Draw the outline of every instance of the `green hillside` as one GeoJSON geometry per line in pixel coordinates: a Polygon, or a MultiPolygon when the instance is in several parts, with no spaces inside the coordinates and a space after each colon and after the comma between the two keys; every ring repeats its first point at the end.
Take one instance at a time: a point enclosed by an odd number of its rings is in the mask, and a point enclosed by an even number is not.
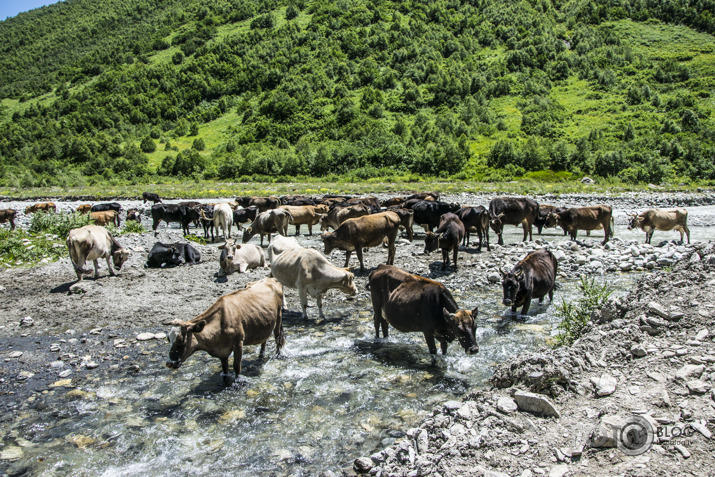
{"type": "Polygon", "coordinates": [[[163,181],[167,179],[288,180],[297,177],[404,178],[419,175],[466,180],[505,180],[540,171],[555,171],[557,177],[586,174],[632,182],[715,180],[715,4],[712,0],[512,1],[367,1],[69,0],[0,21],[0,185],[15,187],[163,181]]]}

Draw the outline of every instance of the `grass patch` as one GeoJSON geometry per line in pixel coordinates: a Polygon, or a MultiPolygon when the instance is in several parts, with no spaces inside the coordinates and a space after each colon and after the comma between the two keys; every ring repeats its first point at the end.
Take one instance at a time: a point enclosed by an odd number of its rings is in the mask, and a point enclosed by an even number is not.
{"type": "Polygon", "coordinates": [[[73,213],[70,214],[37,212],[32,216],[29,232],[36,234],[51,234],[56,235],[64,240],[67,236],[70,230],[88,225],[92,223],[89,214],[73,213]]]}
{"type": "Polygon", "coordinates": [[[556,337],[556,346],[571,345],[582,336],[590,320],[592,312],[603,307],[613,290],[606,281],[601,285],[597,284],[595,278],[589,279],[582,275],[580,278],[580,283],[579,288],[582,293],[582,297],[575,302],[567,302],[562,299],[561,305],[556,305],[557,313],[563,318],[558,327],[560,332],[556,337]]]}
{"type": "Polygon", "coordinates": [[[0,230],[0,268],[35,266],[39,263],[48,263],[68,255],[64,242],[64,238],[53,234],[34,234],[18,229],[14,231],[0,230]]]}

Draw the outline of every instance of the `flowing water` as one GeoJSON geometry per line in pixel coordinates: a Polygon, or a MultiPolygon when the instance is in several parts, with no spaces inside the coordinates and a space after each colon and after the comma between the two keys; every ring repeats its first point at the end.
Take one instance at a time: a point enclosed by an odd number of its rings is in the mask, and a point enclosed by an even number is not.
{"type": "MultiPolygon", "coordinates": [[[[145,475],[313,475],[351,465],[353,458],[370,454],[388,445],[430,413],[432,408],[485,383],[494,364],[546,344],[554,336],[559,319],[554,306],[533,304],[528,316],[517,320],[509,316],[502,305],[499,287],[451,289],[461,308],[480,307],[477,334],[480,352],[469,357],[455,341],[446,357],[439,356],[433,364],[422,335],[392,331],[388,339],[375,340],[369,294],[362,291],[355,300],[342,300],[340,308],[326,308],[327,321],[302,320],[297,313],[285,313],[286,344],[282,358],[273,357],[274,343],[269,340],[266,361],[259,360],[257,347],[249,348],[245,356],[242,382],[224,388],[220,377],[218,360],[198,351],[178,371],[164,368],[169,344],[156,342],[128,351],[127,359],[139,365],[135,370],[116,364],[73,377],[72,388],[59,384],[29,397],[13,416],[4,416],[0,430],[1,454],[21,449],[21,460],[31,475],[145,475]]],[[[561,280],[555,301],[576,299],[578,295],[576,280],[561,280]]],[[[630,287],[637,274],[602,276],[621,294],[630,287]]],[[[642,231],[625,232],[625,226],[618,226],[615,234],[624,239],[643,240],[642,231]]],[[[710,227],[693,227],[693,239],[710,239],[710,227]]],[[[521,239],[520,229],[509,227],[505,239],[508,244],[521,239]]],[[[657,232],[654,241],[677,238],[674,232],[657,232]]],[[[543,236],[549,240],[563,240],[553,229],[543,236]]],[[[592,238],[601,240],[603,231],[596,231],[592,238]]],[[[0,470],[7,469],[8,459],[0,463],[0,470]]],[[[317,238],[306,245],[318,246],[317,238]]]]}

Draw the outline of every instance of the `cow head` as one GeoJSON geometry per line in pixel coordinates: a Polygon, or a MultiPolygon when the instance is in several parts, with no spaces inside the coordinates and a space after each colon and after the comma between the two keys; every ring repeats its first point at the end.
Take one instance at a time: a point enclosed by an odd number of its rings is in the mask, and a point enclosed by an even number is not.
{"type": "Polygon", "coordinates": [[[489,224],[493,231],[499,236],[502,234],[504,224],[503,222],[504,212],[496,215],[491,215],[489,224]]]}
{"type": "Polygon", "coordinates": [[[480,350],[476,340],[476,318],[478,314],[478,308],[476,307],[471,311],[463,310],[459,310],[455,313],[450,313],[443,307],[444,318],[449,325],[451,325],[453,331],[460,344],[464,349],[467,354],[475,354],[480,350]]]}
{"type": "Polygon", "coordinates": [[[559,225],[560,223],[560,216],[554,212],[550,212],[546,217],[545,222],[545,226],[549,228],[555,227],[559,225]]]}
{"type": "Polygon", "coordinates": [[[325,233],[321,235],[321,239],[323,240],[325,248],[324,253],[328,256],[336,247],[336,237],[334,233],[325,233]]]}
{"type": "Polygon", "coordinates": [[[121,247],[116,250],[112,252],[112,258],[115,270],[120,270],[122,266],[126,261],[129,257],[130,253],[129,251],[121,247]]]}
{"type": "Polygon", "coordinates": [[[636,214],[630,214],[629,219],[628,230],[632,230],[632,229],[641,227],[643,223],[644,219],[643,217],[636,214]]]}
{"type": "Polygon", "coordinates": [[[437,249],[440,235],[432,232],[426,232],[424,253],[427,254],[437,249]]]}
{"type": "Polygon", "coordinates": [[[178,369],[182,364],[194,351],[198,342],[192,334],[199,333],[204,329],[206,322],[202,320],[196,322],[188,321],[181,321],[177,320],[173,324],[179,326],[179,332],[172,330],[168,337],[171,345],[169,353],[169,361],[166,362],[166,366],[173,369],[178,369]]]}
{"type": "Polygon", "coordinates": [[[244,243],[248,243],[250,240],[255,234],[254,230],[252,226],[250,226],[244,231],[242,239],[243,244],[244,243]]]}
{"type": "Polygon", "coordinates": [[[516,272],[505,272],[501,270],[500,271],[502,277],[503,297],[503,305],[510,306],[516,303],[517,294],[521,287],[524,276],[524,272],[523,268],[519,268],[516,272]]]}
{"type": "Polygon", "coordinates": [[[354,281],[354,275],[349,268],[344,268],[346,274],[341,280],[338,289],[344,293],[350,296],[355,296],[357,293],[357,287],[354,281]]]}

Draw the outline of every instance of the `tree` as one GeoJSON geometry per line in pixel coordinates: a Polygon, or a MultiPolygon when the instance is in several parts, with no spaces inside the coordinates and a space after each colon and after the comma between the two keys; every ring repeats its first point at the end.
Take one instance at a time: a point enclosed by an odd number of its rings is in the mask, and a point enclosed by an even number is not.
{"type": "Polygon", "coordinates": [[[198,138],[193,141],[192,148],[193,149],[197,151],[201,151],[205,150],[205,144],[203,139],[202,138],[198,138]]]}
{"type": "Polygon", "coordinates": [[[157,147],[155,143],[151,137],[150,136],[146,136],[141,142],[140,147],[143,153],[151,153],[156,151],[157,147]]]}

